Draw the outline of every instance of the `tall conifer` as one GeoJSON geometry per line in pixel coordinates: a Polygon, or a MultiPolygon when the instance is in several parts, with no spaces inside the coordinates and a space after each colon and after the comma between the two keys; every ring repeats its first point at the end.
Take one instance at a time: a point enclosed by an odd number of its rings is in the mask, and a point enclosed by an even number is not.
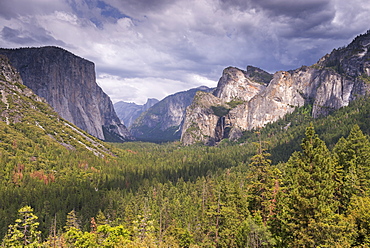
{"type": "Polygon", "coordinates": [[[358,125],[355,125],[346,139],[342,138],[339,140],[334,148],[335,155],[337,156],[338,162],[341,169],[341,186],[338,192],[338,199],[341,203],[340,209],[343,213],[347,208],[352,196],[356,195],[361,196],[365,195],[370,187],[370,143],[367,137],[363,134],[358,125]]]}
{"type": "Polygon", "coordinates": [[[286,227],[284,236],[286,245],[293,247],[334,247],[338,244],[346,242],[346,237],[342,235],[347,227],[342,217],[336,213],[338,203],[335,199],[335,192],[338,184],[336,175],[337,167],[336,161],[331,154],[324,143],[315,133],[312,123],[306,130],[306,136],[301,144],[302,152],[294,152],[286,164],[286,185],[285,192],[282,196],[282,209],[280,216],[284,226],[286,227]]]}

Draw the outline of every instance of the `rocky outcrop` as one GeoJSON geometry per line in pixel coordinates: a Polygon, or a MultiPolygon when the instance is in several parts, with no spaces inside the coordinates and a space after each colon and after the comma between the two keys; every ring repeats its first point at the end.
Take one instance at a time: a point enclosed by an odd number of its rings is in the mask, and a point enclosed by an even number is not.
{"type": "Polygon", "coordinates": [[[184,122],[183,129],[184,131],[181,138],[185,145],[191,144],[197,142],[201,142],[207,144],[212,145],[216,142],[220,141],[223,137],[222,131],[224,131],[219,128],[224,128],[223,122],[225,118],[224,115],[228,110],[228,107],[220,99],[209,93],[199,91],[195,96],[193,102],[187,109],[187,113],[192,113],[186,115],[186,118],[184,122]]]}
{"type": "Polygon", "coordinates": [[[46,100],[62,117],[90,134],[103,140],[114,141],[122,141],[132,139],[125,126],[121,123],[114,110],[113,105],[110,99],[96,83],[94,64],[67,51],[56,47],[43,47],[41,48],[0,49],[0,54],[6,55],[9,59],[11,63],[19,72],[25,85],[32,89],[35,93],[46,100]]]}
{"type": "Polygon", "coordinates": [[[158,142],[177,140],[180,139],[183,121],[185,116],[186,108],[191,104],[196,92],[201,91],[209,92],[213,89],[203,86],[200,87],[181,92],[168,96],[154,105],[145,112],[134,122],[130,128],[130,131],[135,138],[139,140],[158,142]]]}
{"type": "Polygon", "coordinates": [[[357,37],[351,44],[346,47],[336,50],[320,59],[316,64],[309,67],[305,66],[295,70],[276,72],[273,76],[255,67],[248,67],[246,71],[235,68],[226,68],[212,97],[208,95],[199,95],[187,109],[181,140],[186,145],[201,142],[205,144],[215,144],[223,138],[236,139],[241,136],[241,131],[250,130],[262,127],[281,118],[285,115],[294,111],[298,107],[308,104],[313,104],[312,117],[326,116],[335,110],[347,105],[358,96],[367,94],[370,90],[370,32],[357,37]],[[224,111],[219,112],[211,111],[223,107],[224,111]],[[203,104],[213,98],[208,105],[203,104]],[[267,82],[271,77],[271,82],[267,82]]]}
{"type": "Polygon", "coordinates": [[[264,90],[267,86],[267,82],[260,80],[258,82],[253,80],[251,70],[255,78],[261,75],[271,78],[271,75],[258,68],[252,67],[248,67],[249,71],[244,71],[234,67],[227,67],[224,71],[213,94],[198,92],[192,103],[187,109],[181,139],[183,144],[187,145],[198,142],[210,145],[213,145],[231,134],[232,138],[237,138],[236,136],[240,135],[240,129],[233,129],[234,123],[239,121],[245,109],[247,102],[264,90]]]}
{"type": "Polygon", "coordinates": [[[158,102],[160,101],[158,100],[150,97],[144,105],[140,105],[130,102],[130,103],[122,101],[120,101],[114,104],[114,108],[117,115],[124,125],[129,128],[133,123],[142,113],[146,111],[151,107],[158,102]]]}
{"type": "Polygon", "coordinates": [[[269,80],[273,76],[257,68],[249,66],[246,72],[234,67],[229,67],[224,70],[223,74],[218,83],[217,87],[213,93],[216,97],[220,98],[224,101],[228,102],[236,100],[248,101],[265,88],[268,82],[260,81],[255,81],[251,75],[256,77],[260,74],[266,75],[264,74],[270,75],[269,80]]]}

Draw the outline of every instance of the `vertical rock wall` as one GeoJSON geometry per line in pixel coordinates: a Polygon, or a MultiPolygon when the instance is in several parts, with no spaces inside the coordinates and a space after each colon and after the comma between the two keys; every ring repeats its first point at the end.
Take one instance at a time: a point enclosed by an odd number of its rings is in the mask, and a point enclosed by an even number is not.
{"type": "Polygon", "coordinates": [[[131,139],[129,133],[124,125],[122,125],[115,112],[111,100],[96,83],[94,64],[63,49],[55,47],[42,47],[40,48],[0,49],[0,54],[6,55],[9,59],[14,67],[19,71],[25,85],[32,89],[36,94],[42,97],[65,119],[94,136],[102,140],[121,141],[131,139]]]}

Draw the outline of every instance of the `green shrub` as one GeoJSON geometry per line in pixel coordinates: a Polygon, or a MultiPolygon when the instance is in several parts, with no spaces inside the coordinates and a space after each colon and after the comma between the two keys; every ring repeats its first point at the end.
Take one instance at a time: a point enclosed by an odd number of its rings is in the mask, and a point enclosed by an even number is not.
{"type": "Polygon", "coordinates": [[[227,108],[223,106],[211,106],[212,111],[213,111],[216,116],[221,117],[227,115],[230,110],[230,109],[227,108]]]}

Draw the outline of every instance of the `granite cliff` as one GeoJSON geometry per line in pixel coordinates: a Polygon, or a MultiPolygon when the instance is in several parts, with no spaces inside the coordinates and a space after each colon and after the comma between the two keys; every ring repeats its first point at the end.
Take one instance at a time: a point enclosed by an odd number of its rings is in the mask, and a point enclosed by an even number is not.
{"type": "Polygon", "coordinates": [[[25,85],[31,89],[39,96],[45,99],[54,109],[60,116],[96,137],[103,140],[112,141],[119,141],[130,140],[131,136],[125,126],[121,123],[114,110],[113,105],[110,99],[96,83],[94,64],[63,49],[55,47],[42,47],[40,48],[0,49],[0,53],[8,57],[11,63],[19,72],[25,85]]]}
{"type": "Polygon", "coordinates": [[[99,140],[85,133],[72,124],[66,121],[59,116],[43,98],[37,95],[30,89],[24,85],[21,77],[15,68],[11,66],[7,57],[0,54],[0,114],[1,138],[0,147],[5,149],[7,157],[12,150],[7,148],[10,146],[17,147],[17,142],[22,143],[18,145],[19,150],[16,150],[17,155],[22,153],[27,146],[27,154],[24,158],[26,161],[30,159],[35,162],[43,163],[43,157],[37,157],[38,152],[46,146],[55,146],[71,150],[87,150],[100,157],[112,154],[106,146],[99,140]],[[35,140],[39,148],[30,153],[29,148],[35,145],[35,140]]]}
{"type": "Polygon", "coordinates": [[[204,86],[177,93],[166,97],[141,114],[130,127],[130,131],[136,139],[155,142],[171,141],[180,139],[183,121],[185,116],[186,109],[192,102],[195,95],[198,91],[210,92],[213,89],[204,86]]]}
{"type": "Polygon", "coordinates": [[[331,53],[326,55],[315,64],[311,66],[306,66],[290,71],[280,71],[271,75],[255,67],[248,67],[247,71],[230,67],[225,69],[213,94],[207,93],[198,93],[191,104],[187,109],[181,136],[182,143],[187,145],[199,142],[206,144],[213,145],[224,138],[235,139],[239,138],[243,131],[262,127],[268,123],[273,122],[294,111],[298,107],[308,104],[312,104],[312,117],[325,116],[338,109],[347,105],[358,96],[367,94],[370,90],[370,31],[355,38],[352,43],[345,47],[338,49],[334,49],[331,53]]]}
{"type": "Polygon", "coordinates": [[[160,101],[158,100],[150,97],[144,105],[139,105],[135,103],[129,102],[119,101],[114,104],[114,108],[119,118],[126,127],[129,128],[133,123],[142,113],[146,111],[151,107],[158,102],[160,101]]]}

